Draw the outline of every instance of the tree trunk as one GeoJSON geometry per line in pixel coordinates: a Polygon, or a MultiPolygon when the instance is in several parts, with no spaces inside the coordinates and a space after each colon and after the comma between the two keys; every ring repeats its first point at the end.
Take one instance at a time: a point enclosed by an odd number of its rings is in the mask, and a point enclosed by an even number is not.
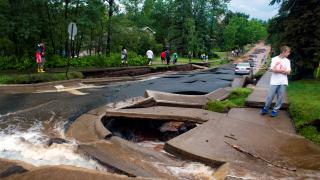
{"type": "Polygon", "coordinates": [[[55,42],[54,39],[52,29],[52,21],[50,13],[50,11],[48,3],[48,1],[46,5],[47,11],[48,20],[49,26],[51,28],[47,28],[49,29],[49,34],[53,50],[53,54],[57,53],[56,52],[55,42]]]}
{"type": "MultiPolygon", "coordinates": [[[[69,58],[70,54],[69,49],[69,37],[67,31],[67,28],[65,28],[64,32],[67,32],[64,34],[66,34],[65,46],[65,50],[66,54],[69,58]]],[[[68,17],[68,11],[70,0],[65,0],[65,27],[67,27],[68,23],[67,21],[68,17]]]]}
{"type": "Polygon", "coordinates": [[[107,42],[106,55],[110,55],[111,49],[112,32],[112,22],[113,10],[114,0],[108,0],[109,5],[109,9],[108,18],[109,16],[108,23],[108,27],[107,42]]]}

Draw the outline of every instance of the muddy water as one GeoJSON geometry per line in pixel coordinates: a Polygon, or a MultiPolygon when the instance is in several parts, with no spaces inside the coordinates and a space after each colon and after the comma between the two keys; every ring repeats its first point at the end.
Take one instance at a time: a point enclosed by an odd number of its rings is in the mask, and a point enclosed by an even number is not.
{"type": "MultiPolygon", "coordinates": [[[[166,169],[162,171],[167,171],[174,176],[179,177],[179,179],[187,179],[185,180],[192,179],[212,179],[212,176],[215,171],[215,169],[200,163],[187,161],[179,160],[183,165],[181,166],[166,166],[166,169]]],[[[165,142],[157,141],[144,141],[137,143],[142,147],[158,151],[162,153],[167,154],[163,149],[165,142]]],[[[155,166],[161,168],[161,166],[157,164],[152,164],[155,166]]],[[[171,156],[170,154],[167,155],[171,156]]]]}
{"type": "MultiPolygon", "coordinates": [[[[148,80],[111,85],[86,89],[79,89],[86,95],[76,95],[66,92],[37,93],[27,94],[0,94],[0,157],[3,158],[21,160],[38,166],[47,165],[55,165],[62,164],[71,165],[93,169],[102,169],[99,164],[75,153],[77,145],[74,141],[64,144],[55,144],[49,147],[47,143],[50,138],[60,137],[64,139],[64,132],[73,121],[83,113],[106,104],[122,100],[133,97],[142,96],[146,89],[175,93],[180,92],[190,92],[207,93],[221,87],[229,86],[234,77],[232,68],[227,66],[222,68],[205,72],[197,73],[186,73],[171,75],[160,78],[152,78],[148,80]]],[[[203,170],[205,175],[207,167],[198,164],[186,163],[185,170],[180,170],[172,166],[172,173],[177,174],[184,171],[192,173],[192,169],[203,170]]],[[[209,174],[212,172],[208,170],[209,174]]]]}

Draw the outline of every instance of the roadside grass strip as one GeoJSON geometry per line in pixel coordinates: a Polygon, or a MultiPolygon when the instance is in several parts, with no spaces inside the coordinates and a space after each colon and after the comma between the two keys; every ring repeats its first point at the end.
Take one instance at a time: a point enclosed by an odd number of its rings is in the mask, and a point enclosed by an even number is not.
{"type": "Polygon", "coordinates": [[[224,113],[228,112],[231,108],[235,108],[244,107],[246,98],[251,94],[252,90],[248,88],[237,88],[233,90],[232,90],[228,98],[228,99],[221,101],[209,101],[206,106],[205,109],[211,111],[217,112],[224,113]]]}
{"type": "Polygon", "coordinates": [[[288,96],[290,104],[289,108],[289,112],[292,118],[298,133],[310,140],[316,143],[320,144],[320,85],[320,80],[300,80],[298,81],[294,81],[289,83],[288,90],[288,96]]]}

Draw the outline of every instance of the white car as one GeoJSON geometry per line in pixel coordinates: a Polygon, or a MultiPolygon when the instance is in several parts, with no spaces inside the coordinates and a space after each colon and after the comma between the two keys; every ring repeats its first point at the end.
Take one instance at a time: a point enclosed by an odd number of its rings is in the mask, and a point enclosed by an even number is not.
{"type": "Polygon", "coordinates": [[[235,74],[244,74],[246,75],[251,74],[253,69],[252,68],[250,65],[251,64],[247,62],[245,63],[238,63],[235,68],[235,74]]]}

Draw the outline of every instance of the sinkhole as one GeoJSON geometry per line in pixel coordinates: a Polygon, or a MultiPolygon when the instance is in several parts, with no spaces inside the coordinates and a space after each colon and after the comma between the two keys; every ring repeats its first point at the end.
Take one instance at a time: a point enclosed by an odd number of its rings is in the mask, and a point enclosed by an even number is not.
{"type": "Polygon", "coordinates": [[[145,141],[160,141],[165,142],[186,132],[196,127],[196,123],[191,122],[171,121],[167,121],[147,119],[138,119],[122,117],[121,118],[117,117],[104,117],[102,120],[103,125],[114,135],[130,141],[137,143],[145,141]]]}

